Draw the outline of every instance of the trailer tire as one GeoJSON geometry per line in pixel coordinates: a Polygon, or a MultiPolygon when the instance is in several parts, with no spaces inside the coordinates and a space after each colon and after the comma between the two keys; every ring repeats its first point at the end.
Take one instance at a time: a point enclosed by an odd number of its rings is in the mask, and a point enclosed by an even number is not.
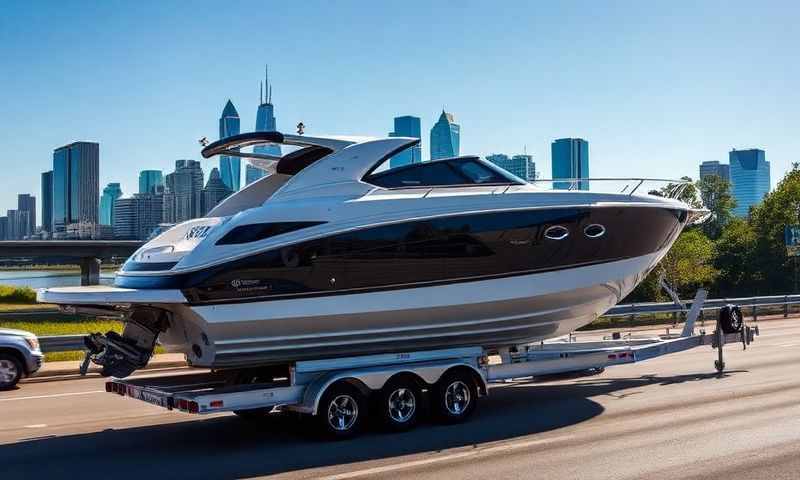
{"type": "Polygon", "coordinates": [[[15,355],[0,353],[0,390],[7,390],[13,388],[19,381],[22,377],[24,372],[24,368],[22,364],[15,355]]]}
{"type": "Polygon", "coordinates": [[[407,431],[414,427],[418,421],[422,404],[422,393],[417,383],[412,378],[400,377],[391,380],[382,388],[377,396],[377,408],[382,426],[391,431],[396,432],[407,431]]]}
{"type": "Polygon", "coordinates": [[[741,331],[743,326],[743,318],[739,306],[731,304],[728,304],[721,308],[719,314],[719,321],[720,327],[724,333],[728,334],[733,333],[737,333],[741,331]]]}
{"type": "Polygon", "coordinates": [[[321,434],[328,438],[343,439],[355,436],[360,430],[368,414],[368,404],[366,396],[358,389],[348,383],[340,381],[329,386],[321,398],[315,418],[321,434]]]}
{"type": "Polygon", "coordinates": [[[461,422],[471,415],[477,405],[478,393],[476,383],[469,371],[455,370],[445,374],[434,386],[433,405],[433,411],[442,423],[452,424],[461,422]]]}

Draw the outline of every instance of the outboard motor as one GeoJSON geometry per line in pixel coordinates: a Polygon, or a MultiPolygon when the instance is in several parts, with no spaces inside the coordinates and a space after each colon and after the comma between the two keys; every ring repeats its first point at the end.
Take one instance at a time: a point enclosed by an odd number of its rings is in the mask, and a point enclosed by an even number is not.
{"type": "Polygon", "coordinates": [[[125,326],[121,335],[113,331],[109,331],[104,335],[100,333],[94,333],[84,337],[84,343],[87,349],[86,355],[81,366],[81,374],[85,374],[88,369],[90,362],[102,366],[101,375],[123,378],[140,368],[146,366],[153,353],[158,335],[169,326],[169,313],[165,311],[151,308],[135,309],[124,322],[125,326]]]}

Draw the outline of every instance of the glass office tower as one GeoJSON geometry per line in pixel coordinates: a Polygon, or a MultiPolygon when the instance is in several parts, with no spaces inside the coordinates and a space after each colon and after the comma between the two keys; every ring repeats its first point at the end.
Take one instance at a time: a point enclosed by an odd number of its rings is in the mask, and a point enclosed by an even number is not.
{"type": "Polygon", "coordinates": [[[138,193],[153,193],[160,187],[164,186],[163,174],[161,170],[141,170],[139,176],[139,188],[138,193]]]}
{"type": "Polygon", "coordinates": [[[53,170],[41,173],[41,181],[42,217],[42,230],[52,234],[53,210],[53,170]]]}
{"type": "Polygon", "coordinates": [[[507,154],[493,154],[486,157],[486,160],[490,162],[523,180],[530,181],[536,178],[535,164],[531,155],[524,154],[516,155],[510,158],[507,154]]]}
{"type": "MultiPolygon", "coordinates": [[[[419,117],[411,116],[394,117],[394,131],[389,133],[389,137],[409,137],[421,139],[421,121],[419,117]]],[[[397,154],[390,158],[389,165],[392,168],[421,162],[421,144],[416,145],[397,154]]]]}
{"type": "Polygon", "coordinates": [[[97,224],[99,219],[99,144],[90,142],[76,142],[54,150],[53,161],[53,232],[66,232],[66,226],[74,223],[97,224]]]}
{"type": "MultiPolygon", "coordinates": [[[[588,142],[579,138],[564,138],[553,141],[551,145],[552,179],[589,179],[589,163],[588,142]]],[[[580,180],[571,182],[553,182],[553,189],[589,190],[589,182],[580,180]]]]}
{"type": "MultiPolygon", "coordinates": [[[[103,193],[100,200],[100,224],[105,225],[114,225],[114,202],[122,196],[121,188],[119,183],[110,183],[103,189],[103,193]]],[[[140,178],[140,187],[141,185],[141,176],[140,178]]]]}
{"type": "MultiPolygon", "coordinates": [[[[234,193],[240,189],[241,171],[241,159],[237,157],[221,156],[219,169],[221,174],[222,180],[234,193]]],[[[240,134],[240,119],[236,109],[230,100],[228,100],[219,119],[219,138],[221,139],[240,134]]]]}
{"type": "Polygon", "coordinates": [[[770,190],[770,164],[765,159],[765,151],[759,149],[737,150],[729,151],[730,177],[733,196],[737,203],[734,214],[740,217],[748,216],[750,207],[758,204],[770,190]]]}
{"type": "Polygon", "coordinates": [[[454,115],[447,113],[443,110],[437,122],[431,130],[430,137],[430,158],[433,160],[458,156],[460,151],[460,126],[454,122],[454,115]]]}
{"type": "Polygon", "coordinates": [[[703,161],[699,167],[699,176],[701,179],[709,176],[717,176],[726,181],[730,181],[730,166],[719,162],[720,161],[703,161]]]}

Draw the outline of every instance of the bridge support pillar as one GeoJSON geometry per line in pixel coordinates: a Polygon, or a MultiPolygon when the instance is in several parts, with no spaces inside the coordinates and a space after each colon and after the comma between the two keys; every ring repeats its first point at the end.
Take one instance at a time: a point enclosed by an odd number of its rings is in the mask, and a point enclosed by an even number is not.
{"type": "Polygon", "coordinates": [[[98,285],[100,277],[100,268],[101,260],[94,257],[85,257],[80,259],[81,277],[81,286],[94,285],[98,285]]]}

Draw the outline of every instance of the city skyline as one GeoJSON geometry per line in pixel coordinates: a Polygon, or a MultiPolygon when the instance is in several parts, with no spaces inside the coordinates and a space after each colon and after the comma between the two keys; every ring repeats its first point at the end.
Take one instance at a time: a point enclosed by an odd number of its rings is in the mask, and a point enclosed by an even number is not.
{"type": "Polygon", "coordinates": [[[542,172],[550,172],[549,151],[551,139],[579,135],[592,141],[592,171],[603,176],[695,177],[701,160],[720,159],[731,149],[762,148],[769,152],[773,185],[798,159],[797,114],[800,104],[794,85],[800,66],[792,62],[795,22],[800,4],[782,1],[776,9],[738,2],[689,4],[522,4],[488,10],[476,3],[423,6],[435,22],[420,22],[416,13],[423,5],[412,1],[406,9],[315,3],[303,12],[284,4],[269,8],[269,29],[262,29],[267,14],[254,3],[238,3],[222,10],[220,21],[237,23],[238,35],[210,35],[207,26],[191,20],[198,9],[219,10],[212,2],[148,4],[136,10],[115,5],[10,4],[0,19],[0,52],[9,75],[0,78],[0,96],[5,112],[0,121],[3,141],[18,167],[6,177],[15,190],[0,192],[0,210],[14,207],[17,193],[38,193],[40,172],[49,171],[52,149],[79,139],[102,143],[101,185],[119,181],[124,192],[136,192],[138,169],[170,170],[175,158],[199,159],[207,173],[218,161],[200,159],[197,138],[217,138],[216,118],[228,97],[239,108],[244,131],[255,125],[256,90],[269,60],[280,131],[292,132],[301,120],[310,134],[386,135],[396,114],[411,114],[423,118],[422,152],[429,152],[427,132],[444,104],[465,127],[460,153],[484,156],[494,152],[520,152],[526,144],[542,172]],[[358,33],[328,20],[338,14],[360,21],[358,33]],[[295,35],[313,25],[313,51],[295,35]],[[59,89],[51,88],[54,69],[74,74],[59,76],[59,89]],[[210,60],[219,58],[236,70],[235,76],[210,60]],[[88,32],[69,28],[76,23],[92,25],[88,32]],[[359,52],[351,61],[344,62],[342,52],[359,52]],[[404,49],[396,49],[398,37],[407,40],[404,49]],[[747,35],[742,35],[742,24],[752,25],[747,35]]]}

